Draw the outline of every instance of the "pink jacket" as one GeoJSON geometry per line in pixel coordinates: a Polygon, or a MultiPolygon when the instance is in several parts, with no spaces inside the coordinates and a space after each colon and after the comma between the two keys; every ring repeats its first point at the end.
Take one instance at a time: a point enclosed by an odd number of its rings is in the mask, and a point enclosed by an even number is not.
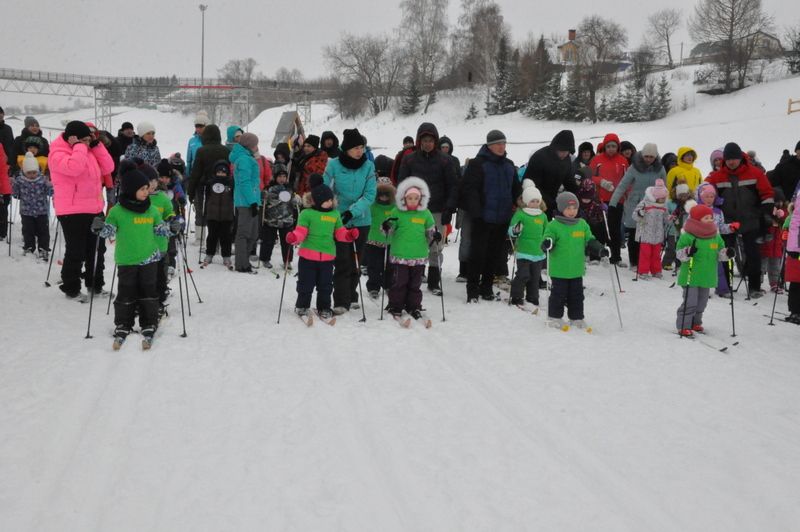
{"type": "Polygon", "coordinates": [[[790,252],[800,252],[800,208],[793,213],[789,228],[789,232],[786,249],[790,252]]]}
{"type": "Polygon", "coordinates": [[[77,143],[71,147],[61,134],[50,144],[49,165],[54,192],[53,198],[56,216],[75,214],[93,214],[100,213],[104,210],[103,175],[112,173],[114,166],[114,162],[101,142],[92,149],[82,143],[77,143]]]}

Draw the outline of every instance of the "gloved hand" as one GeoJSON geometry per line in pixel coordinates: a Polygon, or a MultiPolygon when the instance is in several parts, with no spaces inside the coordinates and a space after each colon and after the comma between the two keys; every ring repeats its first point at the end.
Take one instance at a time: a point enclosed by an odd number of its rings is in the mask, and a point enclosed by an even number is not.
{"type": "Polygon", "coordinates": [[[606,248],[605,246],[599,251],[599,255],[601,258],[605,258],[610,257],[610,251],[607,246],[606,248]]]}
{"type": "Polygon", "coordinates": [[[258,215],[258,205],[255,203],[254,203],[250,205],[250,212],[253,217],[257,217],[258,215]]]}
{"type": "Polygon", "coordinates": [[[697,253],[698,249],[696,245],[694,244],[692,244],[688,249],[687,253],[687,257],[691,257],[695,255],[697,253]]]}
{"type": "Polygon", "coordinates": [[[392,227],[392,222],[396,221],[398,219],[395,217],[390,217],[392,218],[388,218],[382,222],[381,226],[382,230],[385,234],[387,234],[391,231],[392,227]]]}
{"type": "Polygon", "coordinates": [[[723,251],[727,259],[733,259],[735,256],[735,251],[733,247],[726,247],[723,251]]]}
{"type": "Polygon", "coordinates": [[[781,239],[784,241],[788,241],[789,231],[787,230],[783,230],[781,234],[781,239]]]}
{"type": "Polygon", "coordinates": [[[105,226],[105,218],[101,215],[97,215],[93,220],[91,226],[91,232],[97,235],[102,231],[105,226]]]}
{"type": "Polygon", "coordinates": [[[442,234],[434,229],[434,232],[432,233],[431,238],[432,242],[440,242],[442,239],[442,234]]]}
{"type": "Polygon", "coordinates": [[[345,226],[348,223],[352,220],[353,216],[352,212],[349,210],[345,210],[341,215],[342,222],[345,226]]]}
{"type": "Polygon", "coordinates": [[[358,228],[351,228],[347,230],[347,235],[346,240],[349,242],[353,242],[357,239],[359,235],[359,231],[358,228]]]}
{"type": "Polygon", "coordinates": [[[184,226],[184,220],[179,217],[173,217],[169,222],[169,231],[175,235],[182,233],[184,226]]]}
{"type": "Polygon", "coordinates": [[[601,207],[603,211],[607,213],[609,209],[609,208],[608,204],[604,203],[601,203],[601,207]]]}
{"type": "Polygon", "coordinates": [[[542,251],[546,252],[551,251],[554,247],[554,242],[551,238],[547,238],[542,242],[541,247],[542,251]]]}
{"type": "Polygon", "coordinates": [[[297,234],[294,232],[288,232],[285,239],[287,244],[291,245],[295,245],[297,244],[299,239],[298,238],[297,234]]]}
{"type": "Polygon", "coordinates": [[[522,230],[522,224],[523,223],[519,222],[512,228],[512,232],[513,236],[517,237],[521,234],[522,230]]]}
{"type": "Polygon", "coordinates": [[[100,142],[100,140],[98,139],[94,139],[89,143],[89,147],[92,148],[96,147],[100,142]]]}
{"type": "Polygon", "coordinates": [[[741,225],[739,222],[731,222],[729,225],[730,230],[733,232],[734,232],[738,231],[741,225]]]}
{"type": "Polygon", "coordinates": [[[449,209],[444,209],[441,214],[441,222],[442,226],[450,224],[452,220],[453,212],[449,209]]]}
{"type": "Polygon", "coordinates": [[[601,188],[602,188],[609,192],[613,192],[615,188],[614,184],[611,182],[605,179],[601,179],[600,184],[601,188]]]}

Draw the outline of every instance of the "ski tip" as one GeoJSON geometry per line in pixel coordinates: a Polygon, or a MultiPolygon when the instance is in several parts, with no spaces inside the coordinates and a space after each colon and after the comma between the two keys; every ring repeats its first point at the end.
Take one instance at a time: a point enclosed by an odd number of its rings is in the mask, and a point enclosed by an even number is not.
{"type": "Polygon", "coordinates": [[[587,333],[591,334],[593,331],[592,327],[587,327],[586,330],[587,333]]]}
{"type": "Polygon", "coordinates": [[[569,331],[570,327],[569,325],[564,325],[561,327],[561,331],[565,332],[569,331]]]}

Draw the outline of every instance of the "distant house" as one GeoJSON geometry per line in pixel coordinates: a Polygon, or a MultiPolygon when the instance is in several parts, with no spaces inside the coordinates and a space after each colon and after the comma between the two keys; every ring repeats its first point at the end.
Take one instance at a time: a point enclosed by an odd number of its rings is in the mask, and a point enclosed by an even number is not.
{"type": "MultiPolygon", "coordinates": [[[[737,45],[753,46],[753,52],[750,59],[772,59],[783,54],[784,50],[780,40],[774,36],[762,31],[759,31],[743,37],[737,41],[737,45]]],[[[718,41],[716,42],[707,42],[698,44],[691,50],[689,62],[694,63],[711,62],[724,53],[725,41],[718,41]]]]}
{"type": "Polygon", "coordinates": [[[560,62],[564,65],[572,65],[576,64],[578,60],[579,44],[577,37],[577,33],[575,29],[570,29],[568,32],[568,41],[562,44],[557,46],[558,54],[560,62]]]}

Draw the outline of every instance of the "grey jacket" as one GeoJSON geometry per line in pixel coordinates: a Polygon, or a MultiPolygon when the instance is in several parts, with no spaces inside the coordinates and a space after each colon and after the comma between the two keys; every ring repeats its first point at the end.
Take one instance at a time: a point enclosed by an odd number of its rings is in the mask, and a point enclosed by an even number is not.
{"type": "Polygon", "coordinates": [[[658,157],[652,165],[646,166],[641,154],[637,152],[633,156],[631,165],[626,172],[612,195],[609,205],[615,207],[624,199],[623,222],[626,228],[633,229],[638,226],[632,216],[634,209],[643,199],[647,188],[654,185],[657,179],[666,179],[666,173],[658,157]]]}

